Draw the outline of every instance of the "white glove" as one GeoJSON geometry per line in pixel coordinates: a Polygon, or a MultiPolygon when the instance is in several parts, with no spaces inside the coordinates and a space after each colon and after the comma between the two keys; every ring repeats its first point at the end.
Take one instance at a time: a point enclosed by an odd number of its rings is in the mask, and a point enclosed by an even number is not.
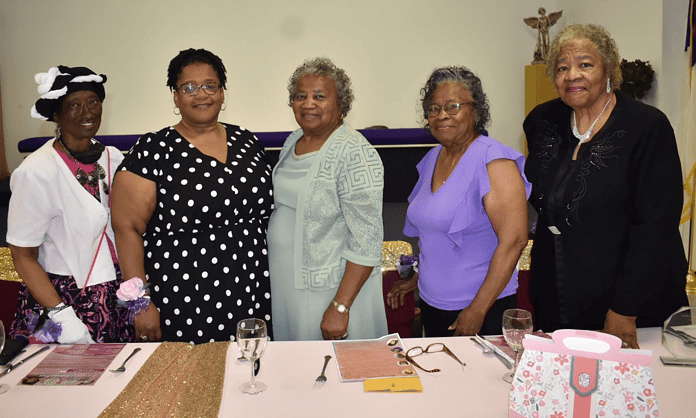
{"type": "Polygon", "coordinates": [[[62,332],[58,338],[58,343],[63,344],[95,344],[86,325],[77,317],[73,307],[68,307],[57,312],[48,314],[49,318],[53,321],[60,324],[62,328],[62,332]]]}

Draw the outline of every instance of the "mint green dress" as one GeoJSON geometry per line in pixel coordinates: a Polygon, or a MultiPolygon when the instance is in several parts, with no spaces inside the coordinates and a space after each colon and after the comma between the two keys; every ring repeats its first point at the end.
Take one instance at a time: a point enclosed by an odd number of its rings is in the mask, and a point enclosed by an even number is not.
{"type": "MultiPolygon", "coordinates": [[[[298,220],[298,199],[302,190],[310,187],[311,181],[308,176],[324,156],[327,150],[297,156],[294,151],[295,138],[291,148],[279,162],[273,172],[275,208],[270,220],[267,237],[269,249],[269,266],[271,285],[274,339],[278,341],[313,340],[322,340],[322,335],[320,326],[324,313],[335,296],[337,287],[331,286],[327,288],[297,288],[295,261],[299,258],[295,252],[298,233],[306,238],[306,228],[313,228],[298,220]]],[[[376,266],[351,307],[348,331],[350,339],[372,339],[387,334],[385,310],[382,293],[381,267],[376,266]]],[[[317,244],[321,246],[341,246],[348,238],[337,240],[335,236],[317,244]]],[[[380,247],[382,238],[378,238],[380,247]]],[[[336,157],[326,157],[332,160],[336,157]]]]}

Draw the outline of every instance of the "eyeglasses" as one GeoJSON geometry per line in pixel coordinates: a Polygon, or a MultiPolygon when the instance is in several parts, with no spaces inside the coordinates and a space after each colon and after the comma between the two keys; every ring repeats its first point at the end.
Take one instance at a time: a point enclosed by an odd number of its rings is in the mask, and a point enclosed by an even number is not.
{"type": "Polygon", "coordinates": [[[424,371],[429,373],[440,372],[441,370],[437,368],[432,370],[428,370],[422,367],[415,362],[412,358],[425,353],[432,353],[441,351],[444,352],[450,356],[463,366],[467,365],[461,361],[442,343],[432,343],[424,349],[419,346],[414,347],[408,350],[405,355],[406,360],[408,361],[416,367],[424,371]]]}
{"type": "Polygon", "coordinates": [[[438,105],[432,105],[428,106],[427,111],[428,117],[435,117],[439,115],[442,109],[449,115],[454,115],[458,113],[462,105],[473,105],[474,102],[461,103],[453,102],[454,103],[449,103],[441,107],[438,105]]]}
{"type": "Polygon", "coordinates": [[[177,87],[183,92],[188,95],[195,96],[199,91],[200,88],[209,95],[215,94],[221,86],[221,84],[216,82],[211,82],[213,83],[208,83],[200,85],[196,85],[195,83],[189,83],[183,84],[177,87]]]}

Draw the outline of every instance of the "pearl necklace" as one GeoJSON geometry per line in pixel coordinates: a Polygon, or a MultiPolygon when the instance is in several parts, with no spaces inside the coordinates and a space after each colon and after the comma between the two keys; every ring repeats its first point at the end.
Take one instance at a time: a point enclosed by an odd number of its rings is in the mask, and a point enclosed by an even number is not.
{"type": "Polygon", "coordinates": [[[574,110],[572,116],[572,132],[575,137],[579,140],[579,144],[583,144],[589,140],[592,134],[594,128],[599,119],[608,106],[612,99],[611,95],[609,99],[602,110],[585,134],[581,135],[578,131],[577,128],[576,115],[574,110]]]}

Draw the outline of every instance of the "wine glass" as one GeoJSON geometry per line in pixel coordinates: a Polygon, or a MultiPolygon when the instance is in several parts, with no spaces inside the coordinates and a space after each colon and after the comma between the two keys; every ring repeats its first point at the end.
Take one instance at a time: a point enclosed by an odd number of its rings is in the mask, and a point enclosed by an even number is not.
{"type": "Polygon", "coordinates": [[[251,369],[251,380],[241,385],[240,389],[242,393],[251,394],[257,394],[266,390],[267,385],[261,382],[255,381],[254,370],[254,362],[263,355],[268,341],[266,324],[262,319],[252,318],[240,320],[237,326],[237,341],[238,347],[243,357],[249,361],[251,369]]]}
{"type": "Polygon", "coordinates": [[[508,309],[503,313],[502,328],[504,337],[508,345],[512,348],[515,353],[515,360],[513,370],[503,375],[503,380],[508,383],[512,383],[514,374],[518,366],[519,354],[523,347],[522,342],[525,334],[531,334],[533,330],[532,314],[524,309],[508,309]]]}
{"type": "MultiPolygon", "coordinates": [[[[4,347],[5,341],[5,332],[4,327],[2,321],[0,321],[0,352],[1,354],[4,347]]],[[[10,388],[10,385],[6,384],[0,384],[0,394],[7,392],[10,388]]]]}

